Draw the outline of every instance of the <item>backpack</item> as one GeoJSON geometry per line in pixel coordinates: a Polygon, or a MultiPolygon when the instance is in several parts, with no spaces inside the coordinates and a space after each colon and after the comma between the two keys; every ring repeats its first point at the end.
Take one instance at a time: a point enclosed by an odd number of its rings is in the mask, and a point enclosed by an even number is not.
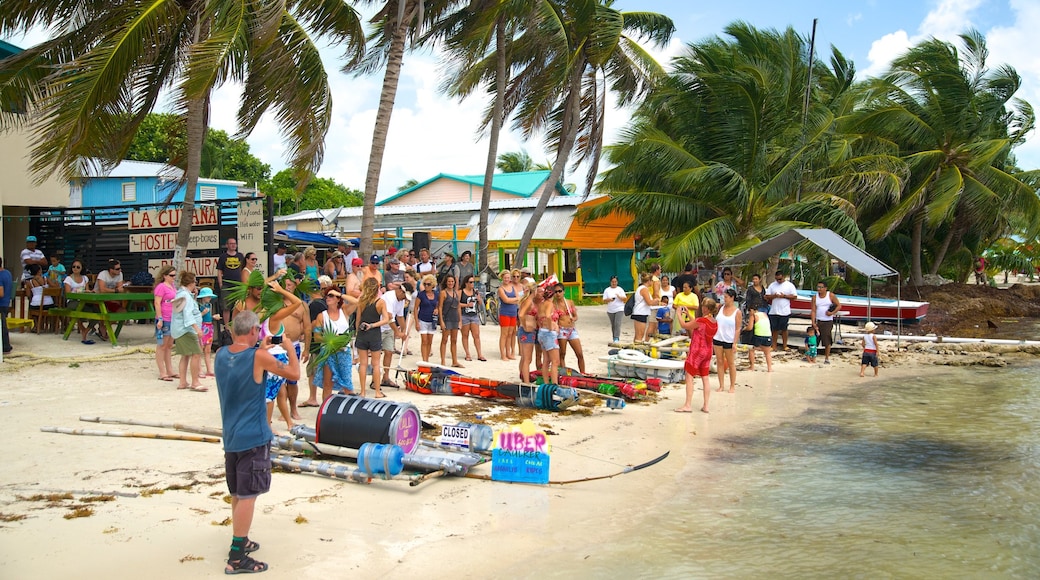
{"type": "Polygon", "coordinates": [[[634,308],[635,294],[634,292],[626,301],[624,308],[624,315],[628,317],[632,316],[634,308]]]}

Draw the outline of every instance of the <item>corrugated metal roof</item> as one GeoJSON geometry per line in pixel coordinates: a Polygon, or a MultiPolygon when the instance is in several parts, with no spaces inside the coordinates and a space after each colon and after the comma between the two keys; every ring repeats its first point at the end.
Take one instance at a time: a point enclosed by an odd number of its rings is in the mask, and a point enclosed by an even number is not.
{"type": "MultiPolygon", "coordinates": [[[[156,177],[169,180],[178,180],[182,178],[184,172],[179,168],[164,163],[129,160],[123,160],[108,172],[101,171],[102,167],[100,160],[93,159],[85,164],[85,177],[131,178],[140,177],[156,177]]],[[[245,182],[241,181],[206,178],[199,178],[199,183],[210,184],[223,184],[239,186],[244,186],[245,182]]]]}
{"type": "MultiPolygon", "coordinates": [[[[492,189],[509,194],[529,198],[542,191],[543,185],[552,173],[547,170],[522,172],[492,174],[492,189]]],[[[448,179],[457,181],[482,188],[484,183],[484,174],[476,175],[459,175],[442,173],[420,183],[396,193],[386,198],[377,200],[377,207],[391,201],[416,191],[439,179],[448,179]]],[[[568,191],[559,182],[556,185],[556,195],[567,196],[575,195],[568,191]]]]}
{"type": "MultiPolygon", "coordinates": [[[[488,235],[488,240],[520,240],[534,211],[532,208],[520,210],[498,210],[489,216],[488,235]]],[[[572,207],[547,208],[542,215],[535,230],[533,239],[544,240],[566,240],[575,212],[572,207]]],[[[475,241],[479,240],[479,232],[474,227],[467,236],[467,240],[475,241]]]]}

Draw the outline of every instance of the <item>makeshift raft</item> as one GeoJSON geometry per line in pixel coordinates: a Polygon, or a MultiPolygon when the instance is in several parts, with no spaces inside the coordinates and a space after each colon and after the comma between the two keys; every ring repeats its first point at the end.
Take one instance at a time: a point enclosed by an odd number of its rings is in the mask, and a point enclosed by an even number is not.
{"type": "MultiPolygon", "coordinates": [[[[629,400],[637,400],[645,396],[647,390],[660,391],[660,379],[651,379],[647,381],[619,379],[603,376],[582,374],[572,369],[561,367],[558,380],[559,385],[591,391],[604,395],[624,397],[629,400]]],[[[530,378],[536,382],[542,379],[540,371],[533,371],[530,378]]]]}
{"type": "Polygon", "coordinates": [[[616,375],[620,377],[637,378],[645,380],[658,379],[665,383],[677,383],[685,380],[684,359],[677,360],[655,359],[637,351],[623,350],[617,354],[600,357],[599,361],[607,363],[608,376],[616,375]]]}
{"type": "Polygon", "coordinates": [[[547,410],[564,410],[578,403],[578,392],[573,388],[550,384],[536,385],[482,378],[464,376],[452,370],[432,363],[420,362],[417,370],[407,373],[405,384],[407,389],[424,394],[453,395],[466,395],[505,401],[510,401],[519,406],[547,410]]]}

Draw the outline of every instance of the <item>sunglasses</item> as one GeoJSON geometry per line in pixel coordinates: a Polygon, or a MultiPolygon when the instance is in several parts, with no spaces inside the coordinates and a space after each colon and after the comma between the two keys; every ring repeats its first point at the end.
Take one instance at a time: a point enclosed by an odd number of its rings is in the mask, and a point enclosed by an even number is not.
{"type": "Polygon", "coordinates": [[[561,294],[565,292],[562,290],[555,290],[554,294],[561,294]]]}
{"type": "Polygon", "coordinates": [[[74,265],[73,264],[72,269],[82,269],[82,267],[78,265],[74,265]]]}
{"type": "Polygon", "coordinates": [[[109,269],[116,271],[120,271],[121,269],[121,267],[114,267],[109,269]]]}
{"type": "Polygon", "coordinates": [[[254,257],[253,258],[249,258],[249,261],[256,261],[259,259],[254,257]]]}
{"type": "Polygon", "coordinates": [[[174,272],[170,272],[165,275],[167,277],[174,277],[175,275],[175,273],[174,272]]]}

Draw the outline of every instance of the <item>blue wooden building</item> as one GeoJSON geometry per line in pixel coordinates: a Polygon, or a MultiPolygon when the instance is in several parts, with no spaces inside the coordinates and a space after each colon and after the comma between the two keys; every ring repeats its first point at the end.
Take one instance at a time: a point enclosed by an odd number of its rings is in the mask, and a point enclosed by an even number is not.
{"type": "MultiPolygon", "coordinates": [[[[96,165],[87,167],[82,178],[70,184],[70,194],[69,207],[78,208],[128,206],[144,204],[171,202],[175,203],[184,201],[185,185],[181,183],[183,170],[161,163],[124,160],[109,171],[103,171],[96,165]]],[[[195,198],[197,202],[236,200],[243,197],[252,197],[256,195],[255,189],[245,187],[245,182],[204,178],[199,178],[195,198]]]]}

